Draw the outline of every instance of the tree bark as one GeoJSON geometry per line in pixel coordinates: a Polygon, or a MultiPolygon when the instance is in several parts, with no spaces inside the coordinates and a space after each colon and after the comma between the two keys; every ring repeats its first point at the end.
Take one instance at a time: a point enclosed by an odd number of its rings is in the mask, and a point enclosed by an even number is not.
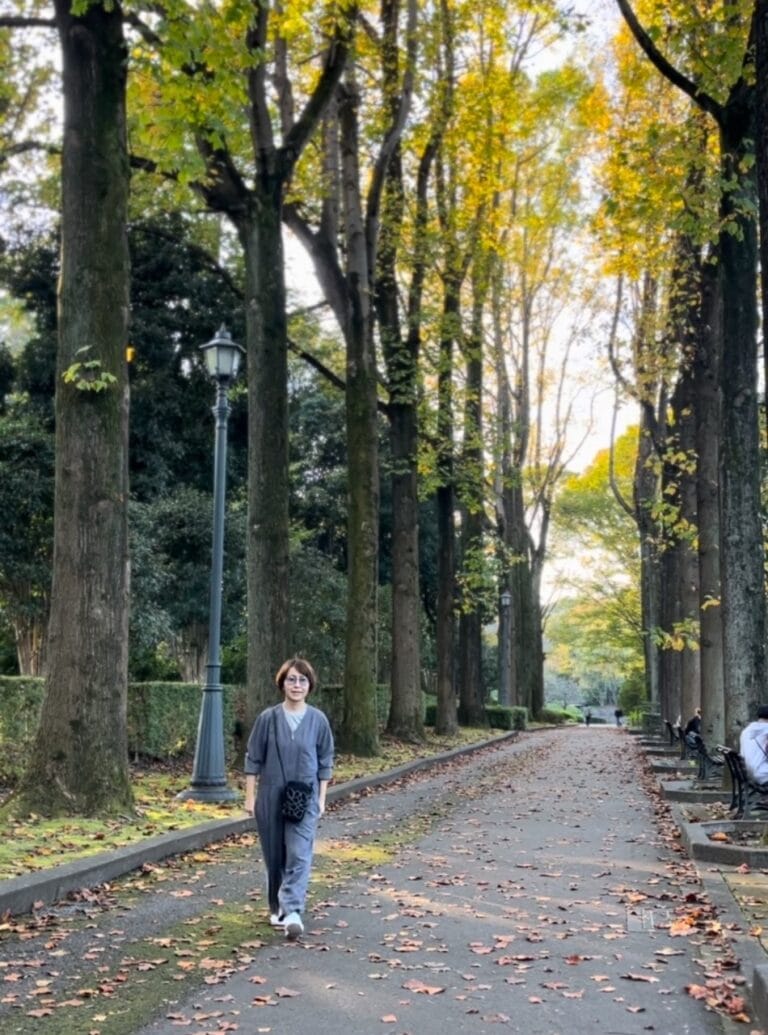
{"type": "Polygon", "coordinates": [[[482,405],[483,377],[482,315],[487,284],[481,272],[476,272],[473,285],[472,330],[465,348],[466,376],[466,393],[464,411],[464,445],[462,457],[462,499],[461,560],[464,589],[459,624],[459,720],[464,726],[487,726],[482,675],[481,603],[477,578],[483,564],[483,539],[484,523],[483,512],[484,490],[483,417],[482,405]]]}
{"type": "Polygon", "coordinates": [[[93,5],[81,16],[72,16],[70,2],[55,0],[55,15],[62,51],[64,118],[56,408],[56,458],[53,578],[48,646],[49,668],[41,719],[29,768],[21,785],[18,806],[46,814],[67,813],[102,815],[132,810],[126,734],[129,576],[127,525],[128,386],[125,357],[128,318],[129,260],[125,227],[129,180],[125,124],[126,50],[120,6],[93,5]]]}
{"type": "Polygon", "coordinates": [[[378,464],[377,387],[369,257],[360,195],[358,117],[357,112],[358,97],[353,77],[350,73],[340,111],[341,131],[342,194],[347,250],[347,281],[349,289],[349,316],[346,334],[346,428],[348,451],[348,595],[344,689],[344,717],[338,741],[344,749],[366,757],[378,753],[378,730],[376,708],[376,693],[379,485],[378,464]]]}
{"type": "Polygon", "coordinates": [[[638,454],[635,466],[634,485],[634,514],[640,538],[640,565],[641,615],[646,677],[651,705],[657,703],[663,718],[674,721],[677,715],[670,712],[671,704],[662,690],[660,678],[660,655],[657,636],[661,623],[659,611],[660,603],[659,567],[656,524],[650,513],[650,506],[657,494],[657,477],[649,463],[654,450],[651,434],[647,427],[647,414],[643,409],[638,444],[638,454]]]}
{"type": "Polygon", "coordinates": [[[695,403],[694,376],[690,361],[690,350],[686,347],[686,358],[673,403],[676,424],[679,435],[678,443],[680,454],[685,457],[678,472],[681,523],[683,527],[679,544],[680,617],[685,629],[685,643],[681,658],[681,709],[684,720],[691,719],[695,709],[701,706],[701,664],[699,618],[699,579],[697,550],[692,536],[697,526],[697,513],[695,431],[694,407],[695,403]]]}
{"type": "Polygon", "coordinates": [[[247,583],[248,685],[246,725],[249,729],[259,711],[275,701],[274,674],[282,660],[290,654],[288,594],[289,500],[287,389],[287,316],[281,219],[284,182],[262,175],[245,209],[245,217],[235,219],[245,258],[245,299],[248,352],[247,370],[249,402],[248,447],[249,462],[248,495],[247,583]]]}
{"type": "MultiPolygon", "coordinates": [[[[768,0],[755,0],[754,14],[755,24],[755,105],[756,119],[755,150],[759,206],[760,292],[762,311],[762,328],[768,327],[768,0]]],[[[768,383],[768,349],[763,348],[764,382],[768,383]]]]}
{"type": "Polygon", "coordinates": [[[707,744],[722,744],[725,740],[725,714],[722,617],[720,571],[719,441],[720,409],[717,341],[721,340],[721,308],[720,263],[710,263],[703,268],[701,314],[694,358],[695,428],[697,463],[697,479],[696,483],[698,540],[701,696],[703,736],[707,744]]]}
{"type": "Polygon", "coordinates": [[[453,359],[455,330],[459,319],[459,285],[451,278],[445,278],[438,383],[437,444],[437,460],[439,483],[436,493],[438,536],[436,649],[437,655],[437,704],[436,731],[442,735],[451,735],[457,731],[457,699],[455,674],[456,652],[456,533],[454,521],[455,498],[454,479],[453,359]]]}
{"type": "Polygon", "coordinates": [[[765,612],[760,447],[757,391],[758,327],[755,287],[757,280],[757,234],[750,204],[756,189],[747,159],[754,130],[753,91],[745,86],[745,97],[731,100],[721,122],[721,145],[724,182],[738,185],[722,194],[719,250],[722,266],[723,316],[722,324],[720,458],[721,514],[721,562],[726,741],[736,745],[741,729],[753,718],[765,687],[765,612]]]}

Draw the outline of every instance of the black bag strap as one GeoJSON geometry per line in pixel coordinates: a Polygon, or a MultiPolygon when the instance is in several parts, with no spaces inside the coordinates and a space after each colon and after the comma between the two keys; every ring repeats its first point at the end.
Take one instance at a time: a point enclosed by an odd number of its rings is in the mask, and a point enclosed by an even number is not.
{"type": "Polygon", "coordinates": [[[276,714],[277,708],[272,710],[272,720],[274,740],[281,771],[283,778],[283,782],[287,784],[287,781],[278,742],[278,735],[276,714]]]}

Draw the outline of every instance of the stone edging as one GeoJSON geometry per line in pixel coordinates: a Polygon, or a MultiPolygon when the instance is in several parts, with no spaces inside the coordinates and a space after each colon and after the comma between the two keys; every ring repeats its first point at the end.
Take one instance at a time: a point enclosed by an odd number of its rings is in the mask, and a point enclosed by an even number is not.
{"type": "Polygon", "coordinates": [[[756,848],[713,842],[707,837],[707,831],[737,826],[746,829],[754,829],[756,822],[724,820],[707,823],[691,823],[685,819],[680,802],[667,799],[676,825],[680,832],[682,843],[690,857],[696,864],[703,887],[718,916],[728,923],[731,937],[741,959],[742,972],[748,977],[751,968],[751,1004],[755,1022],[761,1029],[768,1030],[768,963],[762,944],[748,932],[744,917],[720,867],[733,867],[746,863],[752,868],[764,868],[768,862],[768,848],[756,848]]]}

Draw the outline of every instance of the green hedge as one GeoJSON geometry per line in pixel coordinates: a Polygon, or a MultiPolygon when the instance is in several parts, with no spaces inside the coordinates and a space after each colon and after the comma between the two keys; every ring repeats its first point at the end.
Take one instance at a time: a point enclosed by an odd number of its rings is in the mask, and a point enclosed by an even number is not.
{"type": "Polygon", "coordinates": [[[43,698],[44,684],[41,678],[0,676],[0,785],[13,786],[18,780],[24,768],[37,727],[43,698]]]}
{"type": "MultiPolygon", "coordinates": [[[[485,710],[489,725],[492,729],[513,730],[525,730],[527,726],[527,709],[523,707],[508,707],[494,704],[486,705],[485,710]]],[[[437,705],[434,697],[427,697],[424,722],[427,727],[434,727],[436,723],[437,705]]]]}
{"type": "Polygon", "coordinates": [[[510,707],[499,705],[488,705],[485,710],[488,717],[491,728],[507,730],[525,730],[527,726],[527,708],[518,706],[510,707]]]}
{"type": "Polygon", "coordinates": [[[567,722],[574,721],[574,717],[566,709],[562,709],[555,707],[544,707],[539,716],[539,721],[543,723],[547,723],[559,725],[567,722]]]}
{"type": "MultiPolygon", "coordinates": [[[[127,720],[128,750],[132,758],[146,757],[164,759],[194,756],[201,702],[201,685],[179,682],[130,683],[128,690],[127,720]]],[[[21,775],[37,728],[44,692],[44,681],[40,678],[0,676],[0,785],[13,787],[21,775]]],[[[227,759],[230,764],[240,764],[236,735],[247,737],[248,731],[244,730],[245,690],[241,687],[225,687],[223,693],[223,726],[227,759]]],[[[311,702],[325,711],[334,730],[338,730],[343,718],[343,694],[341,686],[321,686],[311,702]]],[[[389,705],[389,686],[379,685],[377,689],[377,713],[380,724],[387,720],[389,705]]]]}
{"type": "MultiPolygon", "coordinates": [[[[167,758],[192,756],[195,750],[201,702],[201,687],[197,684],[174,682],[162,683],[130,683],[128,695],[128,720],[127,725],[129,754],[134,757],[167,758]]],[[[234,736],[237,718],[242,712],[244,701],[244,690],[227,686],[222,693],[223,723],[226,755],[231,763],[234,755],[234,736]]]]}

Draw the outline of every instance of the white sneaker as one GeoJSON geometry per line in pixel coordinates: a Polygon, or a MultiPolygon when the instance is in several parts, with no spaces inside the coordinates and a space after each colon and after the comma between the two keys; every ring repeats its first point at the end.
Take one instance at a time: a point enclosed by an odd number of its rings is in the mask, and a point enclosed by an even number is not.
{"type": "Polygon", "coordinates": [[[270,916],[269,922],[272,927],[278,927],[282,928],[285,924],[285,919],[283,916],[276,913],[271,913],[270,916]]]}
{"type": "Polygon", "coordinates": [[[290,913],[285,917],[284,924],[284,929],[289,940],[295,940],[303,933],[304,929],[300,915],[295,911],[290,913]]]}

